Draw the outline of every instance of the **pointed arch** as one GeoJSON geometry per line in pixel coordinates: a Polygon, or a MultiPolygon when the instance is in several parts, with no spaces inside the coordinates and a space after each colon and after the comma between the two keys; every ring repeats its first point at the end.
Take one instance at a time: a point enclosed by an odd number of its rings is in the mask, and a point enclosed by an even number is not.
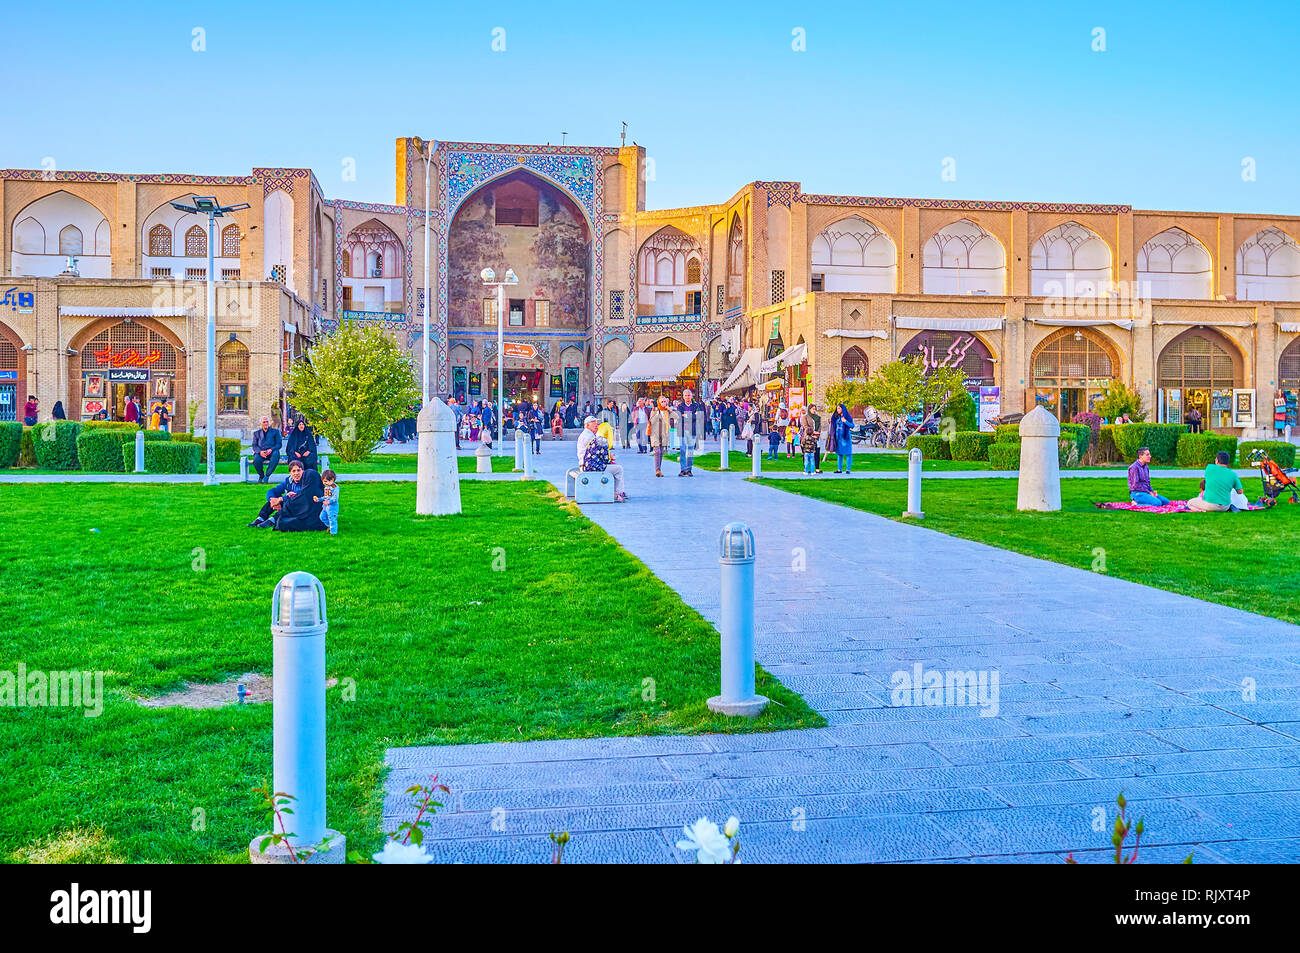
{"type": "Polygon", "coordinates": [[[79,258],[78,271],[85,277],[111,277],[111,236],[106,228],[107,218],[101,210],[89,201],[66,190],[60,189],[30,202],[16,213],[10,239],[10,272],[15,275],[51,277],[64,271],[69,253],[79,258]]]}
{"type": "Polygon", "coordinates": [[[1006,285],[1006,252],[1001,242],[991,233],[970,219],[963,218],[941,227],[926,241],[923,252],[922,284],[924,294],[1004,294],[1006,285]]]}
{"type": "Polygon", "coordinates": [[[1093,230],[1072,220],[1050,229],[1036,240],[1031,249],[1031,294],[1037,296],[1096,296],[1107,288],[1112,272],[1112,256],[1110,246],[1093,230]]]}
{"type": "Polygon", "coordinates": [[[1293,236],[1275,226],[1269,226],[1254,233],[1239,246],[1236,257],[1236,276],[1237,298],[1241,300],[1273,300],[1300,301],[1300,245],[1293,236]]]}
{"type": "Polygon", "coordinates": [[[208,251],[208,238],[206,229],[196,223],[188,228],[184,237],[184,253],[186,257],[199,257],[206,258],[208,251]]]}
{"type": "MultiPolygon", "coordinates": [[[[890,293],[896,291],[897,249],[892,238],[875,223],[855,214],[838,220],[825,227],[812,241],[810,259],[814,275],[820,275],[820,289],[829,292],[890,293]]],[[[814,288],[819,283],[814,277],[814,288]]]]}
{"type": "Polygon", "coordinates": [[[1208,248],[1199,240],[1183,229],[1175,226],[1165,229],[1148,240],[1137,253],[1137,278],[1143,289],[1150,287],[1150,296],[1156,298],[1208,300],[1212,297],[1213,279],[1213,258],[1208,248]]]}
{"type": "Polygon", "coordinates": [[[869,361],[865,352],[859,346],[855,345],[845,350],[841,357],[841,380],[865,380],[869,375],[869,361]]]}

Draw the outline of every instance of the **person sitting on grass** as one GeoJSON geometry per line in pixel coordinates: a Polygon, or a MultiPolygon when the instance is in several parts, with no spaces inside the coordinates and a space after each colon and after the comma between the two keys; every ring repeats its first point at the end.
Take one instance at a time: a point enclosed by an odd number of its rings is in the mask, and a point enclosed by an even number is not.
{"type": "Polygon", "coordinates": [[[1135,462],[1128,468],[1128,480],[1131,502],[1144,506],[1165,506],[1170,502],[1167,498],[1155,493],[1151,485],[1149,469],[1152,458],[1151,451],[1146,446],[1138,449],[1135,462]]]}
{"type": "Polygon", "coordinates": [[[285,531],[322,530],[327,527],[321,522],[319,497],[323,492],[319,474],[313,470],[305,470],[302,463],[295,461],[290,464],[289,477],[267,491],[267,501],[260,510],[257,518],[249,524],[249,528],[270,528],[285,531]]]}
{"type": "Polygon", "coordinates": [[[1200,512],[1225,512],[1232,509],[1231,495],[1233,491],[1243,492],[1243,488],[1240,480],[1230,467],[1231,455],[1223,450],[1217,453],[1215,462],[1206,466],[1204,477],[1204,490],[1201,496],[1188,501],[1188,509],[1200,512]]]}

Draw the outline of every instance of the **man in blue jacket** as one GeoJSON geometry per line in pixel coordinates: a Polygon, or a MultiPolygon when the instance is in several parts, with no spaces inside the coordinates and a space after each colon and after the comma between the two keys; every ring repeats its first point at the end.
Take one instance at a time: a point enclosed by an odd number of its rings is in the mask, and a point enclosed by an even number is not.
{"type": "Polygon", "coordinates": [[[289,477],[267,491],[266,503],[262,507],[256,519],[247,526],[251,528],[274,528],[276,516],[286,501],[292,500],[303,490],[305,469],[299,461],[295,461],[290,464],[289,477]]]}
{"type": "Polygon", "coordinates": [[[254,431],[252,439],[252,456],[259,483],[267,483],[278,465],[280,459],[282,436],[279,430],[271,426],[270,417],[262,416],[260,429],[254,431]]]}

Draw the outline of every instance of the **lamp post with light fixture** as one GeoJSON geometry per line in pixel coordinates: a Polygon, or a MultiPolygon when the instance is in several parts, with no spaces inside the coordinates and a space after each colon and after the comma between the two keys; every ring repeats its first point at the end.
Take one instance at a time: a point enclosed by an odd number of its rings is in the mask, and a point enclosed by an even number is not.
{"type": "Polygon", "coordinates": [[[497,443],[495,451],[498,456],[503,452],[504,373],[503,353],[505,289],[507,285],[518,285],[518,276],[508,267],[503,280],[497,282],[495,272],[491,267],[485,267],[480,274],[481,280],[486,287],[495,287],[497,291],[497,355],[498,359],[497,380],[497,443]]]}
{"type": "Polygon", "coordinates": [[[425,185],[424,234],[424,292],[423,315],[423,338],[422,405],[428,403],[430,391],[430,356],[429,349],[430,315],[430,166],[436,141],[422,142],[424,148],[418,154],[424,161],[426,168],[425,185]]]}
{"type": "Polygon", "coordinates": [[[217,482],[215,473],[216,451],[215,445],[216,411],[216,334],[214,270],[215,262],[215,219],[231,212],[250,208],[248,202],[223,207],[214,196],[193,196],[193,205],[174,201],[169,203],[176,209],[189,214],[208,214],[207,242],[208,262],[206,278],[207,348],[207,384],[206,393],[207,415],[207,469],[205,485],[213,485],[217,482]]]}

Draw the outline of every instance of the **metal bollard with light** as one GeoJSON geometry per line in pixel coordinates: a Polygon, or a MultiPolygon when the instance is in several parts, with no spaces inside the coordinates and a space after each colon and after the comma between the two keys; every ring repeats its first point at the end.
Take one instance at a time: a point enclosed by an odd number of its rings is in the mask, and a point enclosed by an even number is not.
{"type": "Polygon", "coordinates": [[[744,523],[732,522],[723,527],[719,544],[719,561],[721,568],[721,606],[719,627],[721,635],[721,694],[707,699],[707,705],[710,710],[730,716],[755,717],[766,708],[769,698],[755,694],[754,614],[755,545],[752,531],[744,523]]]}
{"type": "Polygon", "coordinates": [[[135,441],[134,472],[139,473],[145,472],[145,440],[143,430],[138,430],[136,434],[135,441]]]}
{"type": "Polygon", "coordinates": [[[924,518],[924,514],[921,509],[921,476],[923,455],[920,447],[913,447],[909,452],[907,500],[907,509],[902,515],[908,518],[924,518]]]}
{"type": "Polygon", "coordinates": [[[524,468],[524,453],[523,432],[521,428],[517,426],[514,432],[514,450],[515,458],[513,471],[522,471],[524,468]]]}
{"type": "MultiPolygon", "coordinates": [[[[293,797],[285,822],[292,836],[287,839],[302,860],[302,848],[312,850],[305,862],[321,864],[344,864],[347,848],[344,836],[326,826],[325,637],[328,627],[325,595],[320,581],[312,574],[300,571],[287,574],[278,582],[273,596],[271,629],[273,636],[273,792],[293,797]],[[329,850],[319,849],[328,840],[329,850]]],[[[260,847],[264,834],[250,841],[249,853],[252,863],[292,863],[286,844],[270,845],[264,853],[260,847]]]]}

